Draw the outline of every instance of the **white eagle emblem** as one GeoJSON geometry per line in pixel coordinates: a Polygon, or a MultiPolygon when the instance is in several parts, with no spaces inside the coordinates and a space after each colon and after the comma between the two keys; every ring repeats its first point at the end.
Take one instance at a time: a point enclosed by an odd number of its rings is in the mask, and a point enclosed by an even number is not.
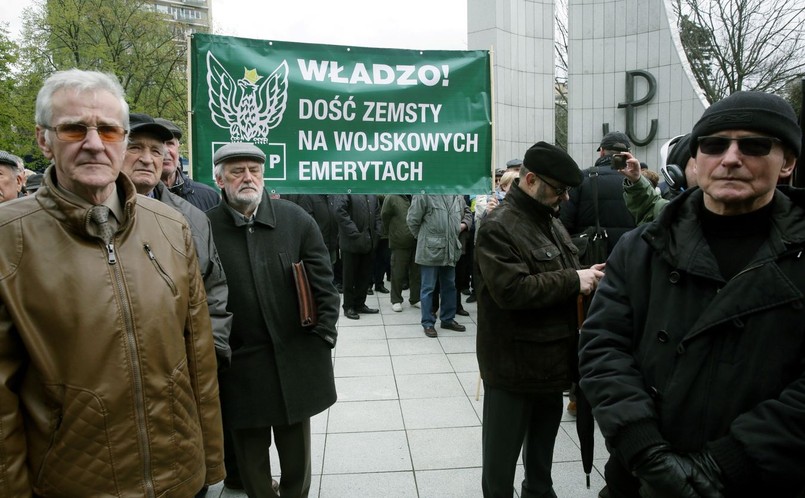
{"type": "Polygon", "coordinates": [[[257,69],[244,69],[244,77],[236,81],[208,50],[207,59],[207,81],[209,92],[209,107],[213,122],[218,126],[230,130],[231,141],[252,141],[256,143],[267,143],[268,132],[280,123],[287,104],[288,72],[287,62],[283,61],[268,78],[258,75],[257,69]]]}

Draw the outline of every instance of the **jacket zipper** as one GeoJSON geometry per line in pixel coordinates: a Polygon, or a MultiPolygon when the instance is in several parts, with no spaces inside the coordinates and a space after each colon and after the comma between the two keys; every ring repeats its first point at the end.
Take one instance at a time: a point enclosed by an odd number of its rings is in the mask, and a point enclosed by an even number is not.
{"type": "Polygon", "coordinates": [[[155,498],[155,487],[151,467],[151,456],[146,425],[145,408],[145,400],[141,367],[137,351],[137,343],[131,307],[124,288],[122,274],[119,266],[115,264],[114,269],[115,285],[122,304],[123,321],[125,325],[125,335],[129,352],[129,356],[134,384],[134,402],[137,438],[142,456],[143,476],[147,498],[155,498]]]}
{"type": "Polygon", "coordinates": [[[172,291],[173,295],[176,296],[177,294],[177,290],[175,285],[167,273],[158,261],[155,256],[151,249],[149,244],[145,243],[143,247],[148,257],[151,261],[157,271],[172,291]]]}

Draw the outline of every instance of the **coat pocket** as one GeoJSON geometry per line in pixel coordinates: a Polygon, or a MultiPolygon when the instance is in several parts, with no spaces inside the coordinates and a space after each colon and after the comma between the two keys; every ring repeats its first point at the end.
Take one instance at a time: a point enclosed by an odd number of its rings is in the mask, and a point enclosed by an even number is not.
{"type": "MultiPolygon", "coordinates": [[[[60,408],[53,411],[50,427],[49,444],[41,458],[41,463],[38,467],[34,494],[45,496],[67,495],[74,496],[117,496],[118,486],[115,477],[107,424],[107,412],[100,398],[90,391],[61,386],[49,386],[48,391],[56,397],[55,404],[60,408]]],[[[30,458],[34,466],[37,458],[32,445],[30,458]]]]}
{"type": "Polygon", "coordinates": [[[442,236],[434,236],[430,235],[425,237],[424,255],[424,260],[431,262],[437,263],[446,259],[447,242],[447,238],[442,236]]]}
{"type": "Polygon", "coordinates": [[[519,377],[524,380],[537,381],[560,381],[570,379],[572,372],[569,351],[572,346],[573,332],[566,324],[544,326],[537,330],[532,329],[527,333],[516,333],[514,337],[517,369],[519,377]]]}
{"type": "Polygon", "coordinates": [[[563,269],[561,258],[561,252],[557,246],[553,244],[549,244],[531,249],[531,254],[534,267],[531,271],[535,273],[542,272],[554,271],[563,269]]]}
{"type": "Polygon", "coordinates": [[[171,462],[162,462],[162,464],[172,466],[176,477],[192,475],[197,467],[203,467],[204,461],[199,416],[195,397],[191,386],[190,377],[186,361],[183,361],[173,372],[169,388],[170,392],[172,435],[171,439],[174,445],[173,452],[170,456],[171,462]]]}

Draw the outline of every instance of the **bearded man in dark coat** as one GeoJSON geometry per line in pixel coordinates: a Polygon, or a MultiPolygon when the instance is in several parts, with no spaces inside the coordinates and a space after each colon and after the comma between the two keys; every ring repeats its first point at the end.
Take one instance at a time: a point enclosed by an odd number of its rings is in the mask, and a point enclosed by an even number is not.
{"type": "Polygon", "coordinates": [[[315,220],[295,203],[265,196],[263,178],[265,154],[253,144],[233,143],[221,147],[214,155],[214,176],[222,192],[222,202],[208,213],[224,269],[230,280],[228,309],[234,315],[230,341],[233,353],[231,367],[220,375],[221,399],[226,428],[231,436],[243,485],[249,497],[278,497],[272,486],[269,452],[273,434],[281,465],[279,492],[283,498],[308,496],[311,476],[310,418],[331,406],[336,399],[331,353],[336,341],[339,296],[334,286],[329,254],[315,220]],[[292,264],[304,262],[318,317],[317,323],[307,326],[301,324],[292,264]]]}

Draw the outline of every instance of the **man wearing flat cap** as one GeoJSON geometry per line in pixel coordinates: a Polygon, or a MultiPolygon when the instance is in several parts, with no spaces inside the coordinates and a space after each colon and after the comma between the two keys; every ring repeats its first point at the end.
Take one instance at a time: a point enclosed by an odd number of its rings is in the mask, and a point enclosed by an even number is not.
{"type": "Polygon", "coordinates": [[[180,159],[180,141],[183,135],[182,130],[174,122],[164,118],[155,118],[156,122],[169,130],[172,136],[165,142],[167,153],[163,162],[162,181],[171,193],[177,195],[202,211],[206,212],[216,206],[220,200],[220,195],[216,190],[205,184],[193,180],[183,171],[180,159]]]}
{"type": "Polygon", "coordinates": [[[221,400],[225,427],[231,435],[240,476],[248,496],[259,498],[278,496],[272,485],[269,451],[273,438],[280,460],[279,494],[283,497],[308,497],[311,480],[310,418],[331,406],[336,399],[331,353],[336,341],[336,325],[340,297],[334,286],[329,254],[316,221],[298,205],[283,199],[273,199],[265,193],[263,179],[265,155],[257,146],[245,143],[230,143],[217,150],[213,156],[215,181],[222,190],[222,202],[208,213],[219,252],[229,283],[228,308],[234,315],[230,341],[232,352],[231,367],[220,374],[221,400]],[[292,264],[300,262],[304,264],[318,319],[314,324],[302,325],[292,264]]]}
{"type": "Polygon", "coordinates": [[[129,113],[130,131],[122,170],[133,182],[138,194],[156,199],[182,213],[189,224],[193,238],[206,293],[219,369],[227,367],[230,362],[231,353],[229,343],[229,336],[232,317],[226,310],[228,290],[225,276],[212,235],[209,219],[202,211],[183,199],[169,192],[161,181],[163,158],[167,157],[165,145],[173,136],[170,130],[146,114],[129,113]]]}
{"type": "Polygon", "coordinates": [[[18,167],[15,156],[5,151],[0,150],[0,203],[6,202],[17,198],[21,192],[24,181],[24,174],[18,167]]]}
{"type": "Polygon", "coordinates": [[[606,467],[607,492],[610,497],[800,497],[805,490],[805,263],[805,195],[802,190],[778,185],[778,179],[790,177],[801,149],[802,134],[793,108],[780,97],[760,92],[738,92],[710,106],[692,129],[689,148],[698,186],[685,191],[661,210],[654,221],[627,234],[608,259],[606,275],[596,293],[580,335],[580,384],[589,399],[611,454],[606,467]]]}
{"type": "Polygon", "coordinates": [[[527,150],[519,175],[507,193],[506,201],[488,215],[479,229],[476,244],[476,256],[479,270],[478,301],[477,356],[484,383],[482,489],[485,498],[511,497],[515,471],[521,447],[525,472],[520,497],[557,497],[552,487],[551,470],[554,443],[562,416],[563,393],[575,378],[577,333],[578,328],[576,305],[579,294],[590,295],[603,275],[603,264],[581,270],[570,236],[557,218],[560,203],[567,199],[568,189],[581,183],[582,175],[574,160],[558,147],[539,141],[527,150]]]}
{"type": "Polygon", "coordinates": [[[630,154],[631,143],[627,135],[617,130],[604,135],[597,150],[599,155],[593,167],[585,170],[581,184],[570,191],[568,200],[562,204],[560,218],[570,234],[576,234],[596,225],[596,216],[607,235],[607,253],[611,252],[613,248],[622,235],[636,226],[634,218],[627,208],[623,196],[623,179],[617,169],[613,169],[613,155],[622,154],[623,159],[632,162],[637,171],[640,172],[640,161],[630,154]]]}

